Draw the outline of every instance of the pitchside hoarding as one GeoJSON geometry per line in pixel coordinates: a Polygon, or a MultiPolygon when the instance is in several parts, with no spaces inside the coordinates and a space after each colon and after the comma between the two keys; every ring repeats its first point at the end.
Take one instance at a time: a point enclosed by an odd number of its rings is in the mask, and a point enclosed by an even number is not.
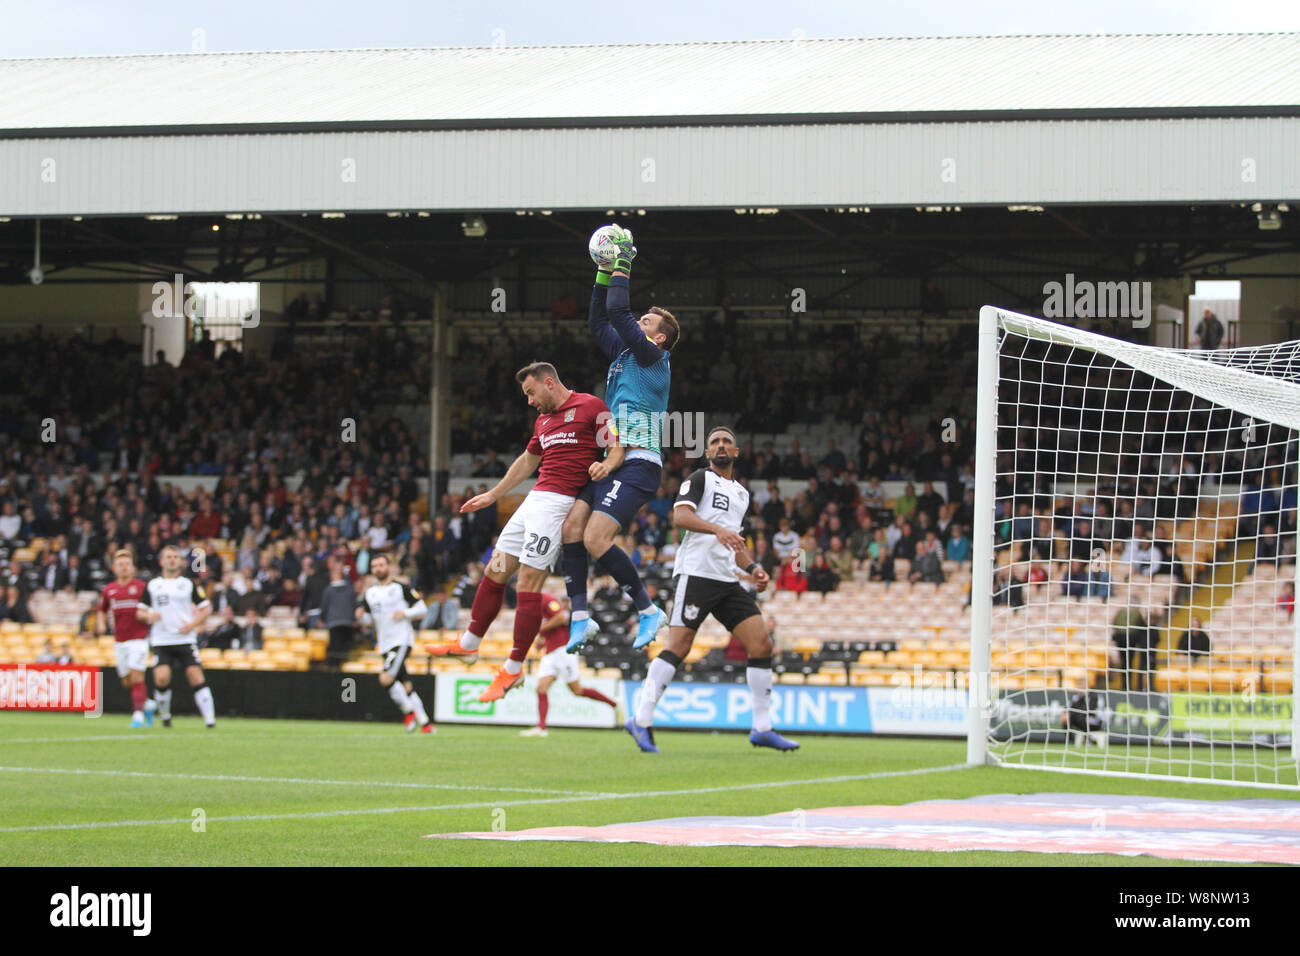
{"type": "MultiPolygon", "coordinates": [[[[481,703],[477,700],[491,682],[491,675],[474,675],[438,674],[436,678],[434,720],[439,723],[470,723],[533,726],[538,722],[536,676],[528,675],[522,687],[511,690],[501,699],[491,703],[481,703]]],[[[581,727],[610,728],[615,726],[615,711],[609,705],[587,698],[575,697],[565,684],[555,681],[549,691],[548,727],[581,727]]],[[[618,680],[586,677],[582,685],[594,688],[614,700],[618,700],[618,680]]]]}
{"type": "MultiPolygon", "coordinates": [[[[1101,722],[1112,742],[1161,743],[1202,740],[1252,740],[1259,744],[1290,745],[1293,700],[1289,696],[1234,694],[1153,694],[1104,690],[1096,695],[1101,722]]],[[[1065,742],[1067,733],[1062,720],[1076,692],[1054,689],[1046,690],[1007,692],[997,699],[991,721],[991,734],[996,741],[1065,742]]]]}
{"type": "MultiPolygon", "coordinates": [[[[875,688],[824,686],[779,685],[773,688],[771,702],[773,726],[779,731],[830,733],[876,733],[965,736],[965,691],[945,689],[875,688]]],[[[751,696],[745,684],[672,683],[667,687],[655,710],[655,728],[749,730],[751,723],[751,696]]],[[[633,714],[642,683],[626,680],[622,685],[627,711],[633,714]]]]}
{"type": "Polygon", "coordinates": [[[100,668],[81,665],[64,665],[48,663],[0,665],[0,710],[81,712],[96,718],[103,711],[103,684],[100,668]]]}

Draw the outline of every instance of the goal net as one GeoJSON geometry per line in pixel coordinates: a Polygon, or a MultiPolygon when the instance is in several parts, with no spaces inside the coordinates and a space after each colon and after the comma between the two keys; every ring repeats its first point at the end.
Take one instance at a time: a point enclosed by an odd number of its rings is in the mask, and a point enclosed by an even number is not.
{"type": "Polygon", "coordinates": [[[971,651],[969,760],[1015,767],[1275,787],[1297,787],[1293,670],[1298,644],[1294,613],[1296,579],[1297,431],[1300,427],[1300,342],[1216,351],[1166,349],[1144,346],[986,306],[981,313],[971,651]]]}

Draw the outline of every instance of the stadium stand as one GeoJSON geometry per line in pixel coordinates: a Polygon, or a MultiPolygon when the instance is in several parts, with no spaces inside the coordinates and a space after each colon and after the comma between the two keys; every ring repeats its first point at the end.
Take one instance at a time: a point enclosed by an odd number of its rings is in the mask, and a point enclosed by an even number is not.
{"type": "MultiPolygon", "coordinates": [[[[455,368],[453,491],[430,503],[412,478],[427,471],[408,424],[381,410],[427,393],[428,363],[400,323],[362,323],[341,337],[300,335],[265,358],[228,349],[216,358],[195,351],[180,368],[143,367],[126,343],[49,338],[36,330],[3,344],[0,366],[7,382],[0,432],[9,437],[0,489],[0,562],[6,570],[0,613],[0,662],[28,662],[53,649],[86,664],[112,664],[112,638],[89,638],[87,620],[114,548],[132,547],[143,574],[154,573],[162,546],[178,543],[216,604],[202,652],[205,668],[377,672],[380,659],[362,643],[341,660],[328,659],[328,631],[308,614],[313,578],[335,559],[358,591],[374,549],[392,549],[402,576],[452,610],[461,627],[492,542],[518,498],[467,519],[458,505],[516,455],[530,419],[513,386],[513,369],[555,345],[553,330],[494,339],[492,366],[455,368]],[[354,445],[337,442],[338,422],[360,408],[377,415],[354,445]],[[183,490],[166,476],[216,476],[216,491],[183,490]],[[56,443],[31,440],[51,413],[64,431],[56,443]],[[233,632],[251,620],[262,629],[251,645],[233,632]]],[[[774,668],[782,684],[961,686],[969,666],[969,548],[974,358],[966,325],[926,337],[919,327],[857,326],[829,344],[804,332],[741,332],[733,314],[691,324],[674,359],[674,408],[713,409],[704,418],[735,424],[745,454],[739,469],[755,497],[745,534],[775,581],[761,606],[778,648],[774,668]]],[[[1277,503],[1263,487],[1241,514],[1203,502],[1194,513],[1158,515],[1140,493],[1044,495],[1041,489],[1003,489],[998,553],[1008,599],[994,613],[1020,616],[1044,642],[994,647],[995,656],[1043,654],[1047,677],[1002,677],[1008,685],[1083,686],[1099,673],[1122,680],[1109,634],[1116,607],[1140,604],[1155,620],[1179,588],[1221,588],[1205,579],[1211,559],[1233,547],[1241,522],[1272,521],[1288,541],[1295,526],[1295,502],[1277,503]],[[1166,565],[1148,577],[1126,555],[1135,524],[1146,528],[1166,565]],[[1074,586],[1078,600],[1046,610],[1012,595],[1074,586]]],[[[1240,554],[1243,572],[1206,616],[1214,656],[1234,663],[1235,686],[1290,687],[1292,665],[1284,607],[1271,612],[1294,553],[1263,560],[1240,554]]],[[[620,543],[640,562],[657,602],[669,595],[677,535],[667,519],[678,484],[699,463],[672,449],[662,489],[620,543]]],[[[589,674],[641,678],[648,663],[625,639],[632,608],[611,582],[596,580],[591,610],[602,631],[583,653],[589,674]]],[[[729,636],[711,619],[703,628],[680,677],[703,682],[743,681],[743,654],[728,654],[729,636]]],[[[1166,620],[1152,679],[1157,687],[1199,687],[1197,671],[1170,657],[1186,620],[1166,620]]],[[[601,357],[575,340],[558,345],[570,385],[595,391],[604,375],[601,357]]],[[[489,674],[508,653],[514,612],[506,607],[487,636],[476,669],[489,674]]],[[[430,660],[418,644],[409,665],[418,672],[463,668],[459,663],[430,660]]],[[[1191,454],[1192,468],[1228,467],[1191,454]]]]}

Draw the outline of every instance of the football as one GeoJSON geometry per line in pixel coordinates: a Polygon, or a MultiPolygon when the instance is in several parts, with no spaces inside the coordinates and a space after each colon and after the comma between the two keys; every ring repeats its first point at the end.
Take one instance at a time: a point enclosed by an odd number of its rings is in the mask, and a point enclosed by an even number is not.
{"type": "Polygon", "coordinates": [[[598,266],[612,266],[618,254],[618,247],[613,239],[614,227],[610,225],[603,225],[593,232],[589,240],[589,253],[594,263],[598,266]]]}

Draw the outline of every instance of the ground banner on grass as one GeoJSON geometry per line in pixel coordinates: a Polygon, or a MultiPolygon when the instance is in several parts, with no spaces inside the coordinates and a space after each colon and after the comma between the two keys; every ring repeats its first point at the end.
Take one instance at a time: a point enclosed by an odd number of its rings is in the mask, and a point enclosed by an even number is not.
{"type": "Polygon", "coordinates": [[[683,817],[612,825],[551,827],[518,831],[429,834],[433,837],[517,841],[630,842],[679,846],[737,846],[874,848],[943,851],[1008,851],[1054,853],[1099,853],[1187,860],[1300,864],[1300,802],[1258,799],[1215,801],[1110,795],[1044,793],[1028,795],[985,795],[962,800],[937,800],[890,806],[837,807],[794,811],[754,817],[683,817]]]}

